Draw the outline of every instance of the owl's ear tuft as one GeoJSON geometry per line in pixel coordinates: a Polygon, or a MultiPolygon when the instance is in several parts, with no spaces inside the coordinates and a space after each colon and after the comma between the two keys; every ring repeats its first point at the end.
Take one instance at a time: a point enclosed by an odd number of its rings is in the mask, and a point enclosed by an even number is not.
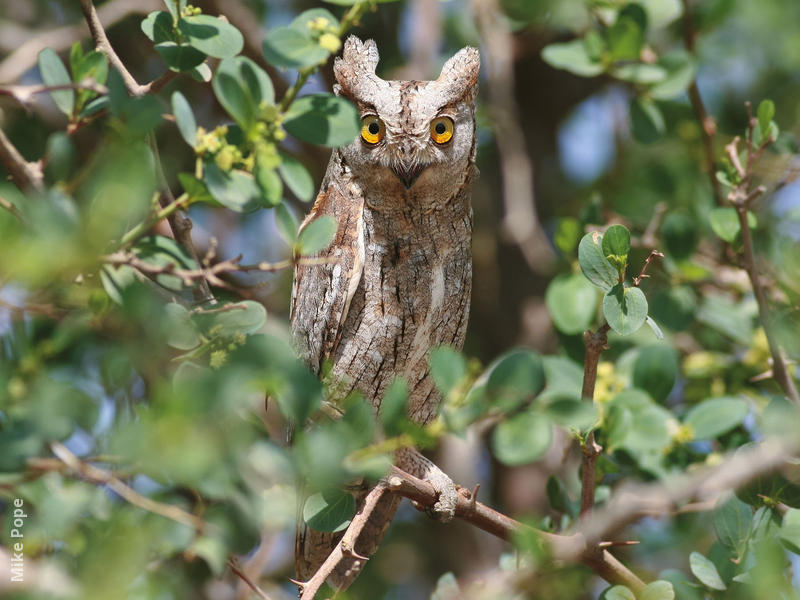
{"type": "Polygon", "coordinates": [[[480,65],[480,56],[478,50],[473,47],[465,47],[458,52],[445,63],[439,76],[436,81],[446,96],[449,104],[463,99],[472,100],[477,90],[477,84],[480,65]]]}
{"type": "Polygon", "coordinates": [[[375,72],[379,59],[379,54],[375,42],[370,39],[364,42],[355,36],[350,35],[345,43],[342,57],[337,57],[334,62],[334,72],[338,85],[337,94],[341,93],[352,98],[361,98],[367,89],[361,89],[368,84],[368,80],[376,79],[375,72]]]}

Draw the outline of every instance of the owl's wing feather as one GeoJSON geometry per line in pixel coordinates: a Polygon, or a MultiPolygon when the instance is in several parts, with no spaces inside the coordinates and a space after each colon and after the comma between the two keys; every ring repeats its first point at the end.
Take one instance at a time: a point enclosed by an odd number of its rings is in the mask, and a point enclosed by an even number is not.
{"type": "Polygon", "coordinates": [[[337,231],[332,245],[316,254],[312,264],[300,264],[296,266],[292,294],[291,321],[292,333],[297,352],[315,373],[319,373],[323,362],[333,354],[341,337],[342,330],[351,302],[360,281],[364,264],[363,199],[357,187],[351,183],[333,182],[327,181],[318,195],[313,208],[301,226],[300,231],[315,219],[323,215],[328,215],[334,218],[337,224],[337,231]]]}

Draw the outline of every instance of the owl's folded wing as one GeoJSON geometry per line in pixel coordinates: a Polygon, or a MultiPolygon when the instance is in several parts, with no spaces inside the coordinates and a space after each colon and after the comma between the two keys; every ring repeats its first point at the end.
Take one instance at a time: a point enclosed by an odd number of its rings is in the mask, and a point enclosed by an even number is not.
{"type": "Polygon", "coordinates": [[[319,373],[324,360],[333,354],[338,343],[351,301],[358,287],[364,266],[363,199],[354,186],[330,183],[321,190],[311,211],[300,227],[300,232],[311,222],[324,214],[334,218],[337,224],[337,232],[331,245],[306,261],[296,265],[292,292],[291,319],[292,335],[297,352],[315,373],[319,373]]]}

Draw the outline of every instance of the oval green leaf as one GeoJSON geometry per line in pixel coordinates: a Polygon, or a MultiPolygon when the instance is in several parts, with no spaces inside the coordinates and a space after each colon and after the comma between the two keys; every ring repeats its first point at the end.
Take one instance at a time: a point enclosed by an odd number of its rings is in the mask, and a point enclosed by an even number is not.
{"type": "MultiPolygon", "coordinates": [[[[740,224],[736,209],[732,207],[716,207],[709,212],[709,224],[716,235],[727,242],[733,243],[740,234],[740,224]]],[[[757,218],[752,212],[748,211],[747,216],[748,224],[752,230],[757,226],[757,218]]]]}
{"type": "Polygon", "coordinates": [[[614,286],[603,298],[603,313],[610,327],[617,333],[621,335],[629,335],[637,331],[644,324],[647,317],[648,305],[643,292],[638,287],[626,287],[621,283],[614,286]]]}
{"type": "Polygon", "coordinates": [[[602,240],[602,248],[604,255],[609,262],[624,276],[624,270],[627,263],[627,258],[630,251],[630,232],[624,225],[612,225],[603,233],[602,240]]]}
{"type": "MultiPolygon", "coordinates": [[[[39,52],[38,59],[38,65],[42,79],[47,86],[57,86],[68,85],[72,83],[70,76],[61,60],[52,48],[45,48],[39,52]]],[[[73,113],[75,98],[75,92],[71,89],[64,89],[50,92],[54,102],[60,111],[69,116],[73,113]]]]}
{"type": "Polygon", "coordinates": [[[526,410],[510,419],[502,422],[494,429],[492,437],[492,445],[493,451],[498,460],[507,465],[513,466],[526,464],[536,460],[542,456],[550,446],[552,435],[551,421],[543,414],[526,410]]]}
{"type": "Polygon", "coordinates": [[[666,127],[663,115],[657,105],[652,100],[645,98],[637,97],[632,100],[630,107],[630,114],[633,137],[638,141],[645,144],[650,144],[660,139],[665,131],[666,127]]]}
{"type": "Polygon", "coordinates": [[[281,161],[278,170],[284,182],[294,195],[300,200],[304,202],[310,201],[314,195],[314,182],[311,176],[307,170],[297,159],[286,153],[280,151],[281,161]]]}
{"type": "Polygon", "coordinates": [[[196,67],[204,61],[206,56],[201,52],[187,44],[181,44],[171,41],[166,41],[155,45],[155,48],[166,64],[171,70],[179,72],[187,71],[196,67]]]}
{"type": "Polygon", "coordinates": [[[214,162],[206,162],[204,170],[204,181],[213,198],[224,206],[236,212],[251,212],[258,209],[261,205],[261,191],[253,176],[245,171],[233,170],[229,172],[223,172],[214,162]]]}
{"type": "Polygon", "coordinates": [[[302,140],[315,144],[331,147],[343,146],[352,142],[360,132],[360,121],[359,114],[353,104],[343,98],[337,97],[327,93],[318,93],[299,98],[293,103],[287,112],[284,123],[286,130],[292,135],[302,140]]]}
{"type": "Polygon", "coordinates": [[[711,589],[718,590],[726,590],[727,587],[721,578],[714,563],[698,552],[692,552],[690,556],[690,568],[695,577],[699,580],[706,586],[711,589]]]}
{"type": "Polygon", "coordinates": [[[338,226],[334,218],[328,215],[323,215],[316,218],[309,223],[299,232],[297,253],[302,256],[312,255],[330,246],[336,234],[338,226]]]}
{"type": "Polygon", "coordinates": [[[262,45],[262,53],[269,63],[280,68],[299,68],[316,66],[327,60],[330,53],[307,33],[293,27],[279,27],[268,31],[262,45]]]}
{"type": "Polygon", "coordinates": [[[663,402],[673,388],[679,371],[678,358],[675,352],[670,346],[663,344],[654,344],[641,348],[634,362],[632,379],[634,387],[647,391],[656,402],[663,402]]]}
{"type": "Polygon", "coordinates": [[[597,293],[595,288],[585,277],[578,273],[557,276],[548,286],[545,297],[545,302],[554,325],[561,332],[570,335],[579,334],[586,330],[592,322],[597,309],[597,293]]]}
{"type": "Polygon", "coordinates": [[[206,55],[221,59],[234,57],[242,51],[244,44],[243,36],[236,27],[214,16],[201,14],[194,16],[182,17],[178,22],[178,29],[188,44],[206,55]]]}
{"type": "Polygon", "coordinates": [[[601,62],[592,60],[585,45],[581,39],[577,39],[564,43],[558,43],[550,44],[543,49],[541,53],[542,59],[547,63],[556,68],[565,70],[579,76],[590,77],[600,74],[605,70],[601,62]]]}
{"type": "Polygon", "coordinates": [[[197,136],[197,127],[195,118],[190,105],[181,92],[175,91],[172,95],[171,100],[172,108],[176,121],[177,126],[184,140],[192,147],[196,146],[197,136]]]}
{"type": "Polygon", "coordinates": [[[735,397],[719,397],[706,400],[693,407],[687,412],[684,423],[690,426],[694,433],[694,439],[701,440],[713,439],[729,431],[741,423],[749,411],[749,406],[745,400],[735,397]]]}
{"type": "Polygon", "coordinates": [[[586,278],[606,293],[620,282],[617,270],[609,263],[602,248],[603,233],[592,231],[583,236],[578,247],[578,258],[581,269],[586,278]]]}
{"type": "Polygon", "coordinates": [[[671,582],[660,580],[652,582],[644,587],[639,594],[639,600],[675,600],[675,591],[671,582]]]}
{"type": "Polygon", "coordinates": [[[274,90],[271,80],[265,71],[250,59],[242,56],[222,60],[219,65],[212,81],[212,86],[218,100],[226,111],[243,129],[247,130],[254,125],[259,113],[261,103],[272,104],[274,100],[274,90]]]}
{"type": "Polygon", "coordinates": [[[627,587],[622,585],[615,585],[605,590],[600,597],[601,600],[636,600],[636,598],[632,591],[627,587]]]}
{"type": "Polygon", "coordinates": [[[328,490],[311,496],[307,498],[303,507],[303,519],[312,529],[322,532],[335,532],[345,529],[354,515],[356,506],[354,497],[350,494],[339,490],[328,490]]]}
{"type": "Polygon", "coordinates": [[[512,410],[535,396],[542,388],[545,382],[544,371],[541,358],[537,353],[524,349],[513,350],[499,358],[491,369],[486,386],[486,392],[492,406],[502,411],[512,410]]]}

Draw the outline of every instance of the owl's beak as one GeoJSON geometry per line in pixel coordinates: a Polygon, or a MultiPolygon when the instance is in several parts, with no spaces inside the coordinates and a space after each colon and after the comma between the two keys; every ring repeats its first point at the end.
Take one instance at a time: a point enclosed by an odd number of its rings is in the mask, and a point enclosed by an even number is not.
{"type": "Polygon", "coordinates": [[[416,163],[411,165],[404,163],[398,163],[391,168],[394,173],[403,184],[406,190],[410,189],[427,166],[427,164],[416,163]]]}

